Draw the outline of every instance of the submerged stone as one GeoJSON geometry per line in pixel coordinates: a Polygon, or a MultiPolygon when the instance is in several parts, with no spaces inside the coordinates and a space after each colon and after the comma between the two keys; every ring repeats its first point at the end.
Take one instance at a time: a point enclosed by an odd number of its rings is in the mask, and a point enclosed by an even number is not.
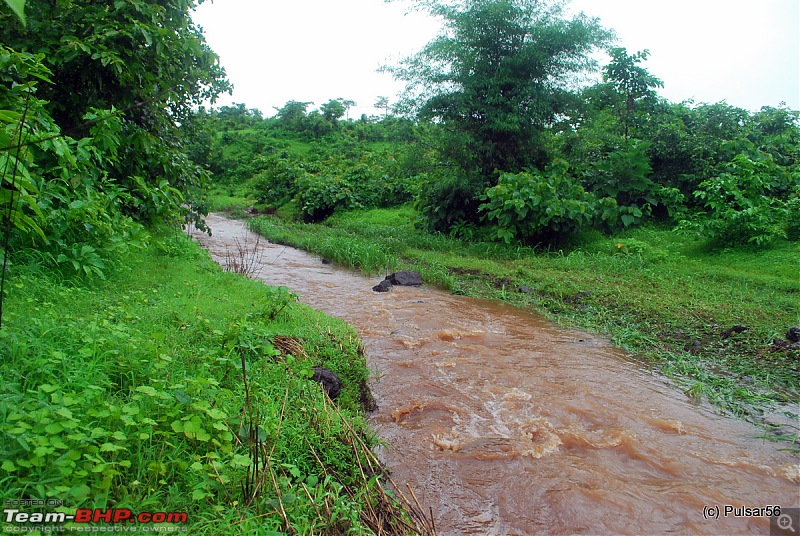
{"type": "Polygon", "coordinates": [[[372,288],[373,291],[378,292],[387,292],[391,290],[392,284],[387,278],[380,283],[372,288]]]}

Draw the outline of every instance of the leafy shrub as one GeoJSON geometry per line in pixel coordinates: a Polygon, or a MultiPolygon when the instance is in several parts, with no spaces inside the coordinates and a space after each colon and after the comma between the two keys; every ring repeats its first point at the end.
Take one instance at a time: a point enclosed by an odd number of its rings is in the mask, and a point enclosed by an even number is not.
{"type": "Polygon", "coordinates": [[[358,208],[359,204],[355,198],[352,185],[345,179],[329,174],[321,174],[315,175],[307,173],[298,179],[297,184],[298,193],[296,198],[299,205],[302,219],[307,222],[319,222],[330,216],[338,208],[358,208]]]}
{"type": "MultiPolygon", "coordinates": [[[[104,119],[90,129],[91,136],[77,141],[67,137],[53,140],[44,147],[50,150],[41,155],[40,161],[47,166],[47,181],[42,176],[42,186],[38,194],[37,204],[43,214],[40,224],[47,240],[32,240],[51,264],[67,268],[84,275],[104,277],[110,261],[117,259],[130,248],[143,246],[148,238],[143,226],[134,216],[151,221],[176,212],[183,196],[165,180],[157,185],[149,184],[139,177],[131,177],[132,187],[128,188],[109,178],[105,169],[115,158],[122,139],[117,134],[121,119],[103,111],[104,119]]],[[[86,118],[92,120],[98,116],[92,114],[86,118]]]]}
{"type": "Polygon", "coordinates": [[[599,197],[609,197],[617,200],[619,221],[623,227],[641,224],[652,212],[655,207],[662,205],[670,215],[680,214],[683,208],[683,195],[675,188],[665,188],[653,182],[649,177],[652,171],[647,151],[652,145],[648,142],[632,139],[623,141],[621,146],[609,153],[606,158],[601,160],[585,173],[585,179],[588,189],[599,197]]]}
{"type": "Polygon", "coordinates": [[[479,211],[481,201],[476,194],[484,189],[486,185],[479,179],[469,176],[461,170],[445,170],[433,175],[422,175],[419,192],[416,203],[416,208],[421,212],[421,223],[431,231],[448,233],[457,225],[468,223],[476,224],[480,222],[479,211]]]}
{"type": "Polygon", "coordinates": [[[355,160],[340,163],[337,167],[338,173],[345,177],[355,189],[357,200],[362,206],[372,208],[381,208],[400,205],[413,199],[417,191],[415,180],[404,178],[401,173],[399,165],[394,155],[387,152],[367,152],[355,160]]]}
{"type": "Polygon", "coordinates": [[[570,167],[566,161],[556,160],[543,172],[533,171],[516,174],[502,173],[497,185],[486,190],[484,198],[487,202],[480,207],[488,220],[497,223],[497,237],[507,243],[516,240],[528,243],[550,243],[557,242],[584,226],[588,226],[594,219],[598,203],[595,197],[589,193],[568,173],[570,167]]]}
{"type": "Polygon", "coordinates": [[[774,195],[785,190],[788,182],[793,181],[797,184],[797,174],[791,175],[775,164],[770,155],[756,161],[743,154],[739,154],[728,164],[726,172],[702,182],[693,195],[703,202],[708,211],[697,215],[693,218],[681,221],[676,230],[680,232],[696,232],[707,236],[722,245],[734,245],[746,243],[765,245],[778,238],[786,238],[787,228],[791,229],[790,212],[795,209],[795,201],[788,203],[774,195]]]}
{"type": "Polygon", "coordinates": [[[303,166],[289,159],[273,155],[263,159],[263,169],[253,179],[251,184],[258,202],[270,208],[277,208],[283,205],[293,198],[297,191],[296,181],[306,172],[303,166]]]}

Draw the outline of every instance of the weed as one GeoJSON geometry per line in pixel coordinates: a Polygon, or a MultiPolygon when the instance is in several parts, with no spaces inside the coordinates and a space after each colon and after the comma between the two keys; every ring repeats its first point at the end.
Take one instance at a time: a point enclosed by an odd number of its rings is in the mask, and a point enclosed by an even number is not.
{"type": "Polygon", "coordinates": [[[232,251],[226,246],[224,260],[224,269],[249,278],[255,278],[260,272],[262,268],[262,259],[265,252],[260,247],[260,235],[256,235],[256,240],[254,244],[250,245],[247,240],[241,241],[237,238],[234,239],[234,251],[232,251]]]}

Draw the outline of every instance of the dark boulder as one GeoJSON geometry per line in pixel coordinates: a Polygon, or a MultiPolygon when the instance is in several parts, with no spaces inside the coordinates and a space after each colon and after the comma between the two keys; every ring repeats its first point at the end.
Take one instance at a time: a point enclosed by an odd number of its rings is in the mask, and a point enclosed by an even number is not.
{"type": "Polygon", "coordinates": [[[392,284],[387,278],[380,283],[372,288],[373,291],[378,292],[387,292],[391,290],[392,284]]]}
{"type": "Polygon", "coordinates": [[[800,342],[800,326],[794,326],[789,329],[786,335],[787,339],[792,342],[800,342]]]}
{"type": "Polygon", "coordinates": [[[394,285],[403,286],[418,286],[422,284],[423,280],[420,273],[413,271],[398,271],[386,277],[386,279],[394,285]]]}
{"type": "Polygon", "coordinates": [[[325,391],[332,400],[339,396],[342,385],[342,381],[334,372],[328,369],[320,367],[313,367],[314,374],[313,372],[312,380],[321,383],[325,391]]]}

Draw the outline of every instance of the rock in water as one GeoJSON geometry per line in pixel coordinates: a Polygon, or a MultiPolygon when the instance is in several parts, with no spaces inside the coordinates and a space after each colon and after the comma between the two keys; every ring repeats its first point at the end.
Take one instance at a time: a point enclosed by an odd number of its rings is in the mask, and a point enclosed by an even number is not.
{"type": "Polygon", "coordinates": [[[332,371],[328,369],[320,367],[314,367],[313,369],[314,373],[311,379],[320,383],[321,383],[328,396],[333,400],[339,395],[342,385],[341,379],[332,371]]]}
{"type": "Polygon", "coordinates": [[[387,292],[391,290],[392,284],[387,278],[380,283],[372,288],[373,291],[378,292],[387,292]]]}
{"type": "Polygon", "coordinates": [[[423,281],[420,273],[413,271],[399,271],[387,276],[386,280],[390,281],[393,285],[404,286],[420,286],[423,281]]]}

